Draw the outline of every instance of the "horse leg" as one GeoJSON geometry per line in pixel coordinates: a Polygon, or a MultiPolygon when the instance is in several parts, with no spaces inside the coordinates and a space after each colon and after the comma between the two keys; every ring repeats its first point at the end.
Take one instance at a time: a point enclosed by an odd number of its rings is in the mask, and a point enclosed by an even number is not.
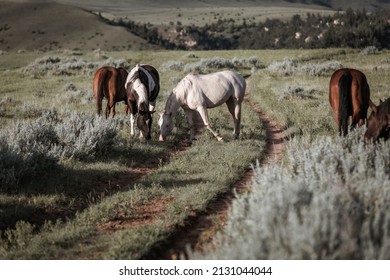
{"type": "Polygon", "coordinates": [[[149,103],[149,111],[152,112],[154,111],[156,104],[156,100],[154,101],[149,103]]]}
{"type": "Polygon", "coordinates": [[[115,108],[115,104],[114,103],[111,109],[111,114],[113,118],[114,118],[114,117],[116,114],[115,108]]]}
{"type": "Polygon", "coordinates": [[[201,107],[198,107],[197,110],[199,113],[202,119],[204,124],[209,131],[216,137],[218,141],[223,141],[223,137],[222,137],[216,132],[212,129],[209,123],[209,120],[207,110],[205,106],[201,107]]]}
{"type": "Polygon", "coordinates": [[[364,124],[364,119],[366,114],[363,113],[363,105],[364,103],[363,98],[362,85],[358,83],[352,83],[351,93],[352,99],[352,121],[351,128],[355,128],[357,124],[358,125],[360,126],[364,124]]]}
{"type": "Polygon", "coordinates": [[[105,111],[105,115],[106,119],[109,117],[110,111],[111,110],[109,104],[109,103],[108,101],[106,107],[105,111]]]}
{"type": "Polygon", "coordinates": [[[194,111],[190,110],[185,110],[185,115],[186,113],[188,123],[190,130],[190,141],[192,142],[195,138],[195,133],[194,116],[194,111]]]}
{"type": "Polygon", "coordinates": [[[234,139],[238,139],[240,133],[241,113],[241,103],[233,97],[232,97],[228,99],[226,103],[229,111],[233,118],[234,124],[233,137],[234,139]]]}
{"type": "Polygon", "coordinates": [[[131,111],[130,114],[130,135],[133,136],[135,135],[135,130],[134,126],[135,120],[135,116],[131,111]]]}
{"type": "Polygon", "coordinates": [[[99,98],[101,97],[97,97],[96,99],[96,103],[97,111],[98,116],[101,116],[102,112],[102,99],[99,98]]]}

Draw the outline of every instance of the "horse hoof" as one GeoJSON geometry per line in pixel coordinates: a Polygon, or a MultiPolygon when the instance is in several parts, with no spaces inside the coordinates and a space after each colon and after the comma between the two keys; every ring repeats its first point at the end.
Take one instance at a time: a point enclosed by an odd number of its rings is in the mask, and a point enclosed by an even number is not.
{"type": "Polygon", "coordinates": [[[222,143],[224,142],[224,141],[223,137],[217,137],[217,140],[222,143]]]}

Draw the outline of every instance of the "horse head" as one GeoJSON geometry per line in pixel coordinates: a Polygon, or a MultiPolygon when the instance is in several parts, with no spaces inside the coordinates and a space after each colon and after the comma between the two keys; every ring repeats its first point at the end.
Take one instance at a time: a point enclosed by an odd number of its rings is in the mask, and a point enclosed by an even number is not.
{"type": "Polygon", "coordinates": [[[137,122],[137,126],[139,129],[141,133],[147,140],[151,139],[151,132],[152,124],[153,120],[152,115],[155,111],[150,111],[148,105],[145,103],[143,103],[139,105],[138,111],[137,122]]]}
{"type": "Polygon", "coordinates": [[[167,113],[165,112],[160,114],[160,118],[159,119],[158,124],[160,128],[160,135],[159,140],[161,141],[165,141],[167,136],[169,136],[172,131],[174,126],[173,124],[172,117],[172,113],[167,113]]]}
{"type": "Polygon", "coordinates": [[[367,121],[367,129],[364,136],[366,141],[370,141],[371,140],[376,141],[383,137],[386,141],[390,136],[390,97],[386,101],[382,102],[377,106],[370,100],[369,104],[372,111],[367,121]]]}

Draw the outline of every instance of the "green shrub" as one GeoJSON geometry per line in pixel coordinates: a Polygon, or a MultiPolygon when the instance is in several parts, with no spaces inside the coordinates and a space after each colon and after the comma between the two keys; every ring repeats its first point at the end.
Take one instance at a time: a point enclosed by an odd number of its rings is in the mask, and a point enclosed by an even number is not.
{"type": "Polygon", "coordinates": [[[59,140],[57,150],[63,157],[70,158],[76,158],[82,160],[90,160],[100,156],[104,155],[109,151],[119,142],[117,135],[118,133],[115,121],[107,120],[101,117],[97,117],[93,114],[78,113],[74,112],[61,122],[56,125],[55,130],[59,140]]]}
{"type": "Polygon", "coordinates": [[[71,113],[61,116],[55,111],[45,111],[38,119],[31,121],[18,122],[0,131],[0,182],[2,187],[13,187],[18,185],[21,180],[38,175],[49,170],[56,167],[61,158],[74,158],[80,160],[89,160],[94,159],[99,156],[103,156],[114,149],[122,143],[118,135],[117,125],[114,121],[101,118],[92,114],[78,113],[71,113]]]}

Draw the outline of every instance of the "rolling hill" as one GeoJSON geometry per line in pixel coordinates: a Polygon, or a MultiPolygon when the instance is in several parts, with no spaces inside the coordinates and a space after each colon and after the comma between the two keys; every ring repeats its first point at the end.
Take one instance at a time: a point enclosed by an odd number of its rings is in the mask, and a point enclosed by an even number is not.
{"type": "Polygon", "coordinates": [[[150,45],[144,40],[126,31],[126,28],[110,26],[98,20],[98,17],[77,7],[52,2],[50,3],[22,3],[0,2],[0,50],[4,51],[19,50],[39,50],[43,51],[61,49],[70,49],[89,50],[102,49],[106,50],[141,49],[152,49],[156,47],[150,45]]]}
{"type": "Polygon", "coordinates": [[[59,0],[55,1],[47,0],[18,0],[11,2],[0,0],[0,51],[31,50],[39,50],[44,51],[62,49],[93,50],[97,49],[110,50],[144,50],[161,48],[134,34],[123,27],[110,25],[100,19],[105,18],[111,20],[119,19],[157,26],[163,25],[165,30],[168,26],[186,25],[191,26],[203,26],[228,18],[240,24],[244,20],[251,22],[261,22],[271,18],[288,19],[295,15],[305,16],[309,13],[325,15],[333,14],[335,9],[351,7],[368,10],[390,8],[388,1],[380,0],[356,0],[350,1],[314,0],[183,0],[179,2],[175,0],[134,0],[130,1],[120,0],[81,0],[59,0]]]}

